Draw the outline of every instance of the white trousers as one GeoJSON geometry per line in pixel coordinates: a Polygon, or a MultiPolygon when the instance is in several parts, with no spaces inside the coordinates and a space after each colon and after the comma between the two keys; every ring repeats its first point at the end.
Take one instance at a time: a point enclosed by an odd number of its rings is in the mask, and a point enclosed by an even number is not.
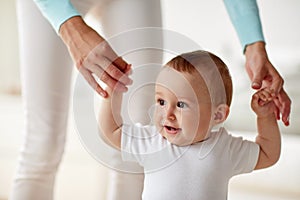
{"type": "MultiPolygon", "coordinates": [[[[41,14],[32,0],[18,0],[19,33],[20,37],[20,55],[22,79],[22,87],[25,118],[24,143],[21,148],[16,174],[13,183],[12,200],[49,200],[53,199],[53,192],[56,173],[64,151],[69,106],[72,83],[72,75],[73,65],[66,47],[43,16],[41,14]]],[[[104,37],[108,37],[126,30],[134,28],[147,27],[162,27],[160,0],[75,0],[71,1],[83,16],[90,14],[95,20],[96,24],[104,37]]],[[[133,175],[117,172],[113,172],[112,177],[114,177],[111,188],[115,189],[110,191],[108,199],[117,199],[128,200],[141,199],[141,194],[143,186],[143,175],[133,175]]],[[[148,62],[153,58],[153,54],[149,53],[140,54],[139,52],[138,56],[129,56],[128,63],[139,63],[148,62]]],[[[141,99],[140,105],[147,104],[147,100],[141,99]]],[[[156,59],[163,59],[159,55],[155,55],[156,59]]],[[[142,118],[145,114],[141,114],[141,120],[148,121],[142,118]]],[[[135,109],[139,109],[138,105],[135,109]]]]}

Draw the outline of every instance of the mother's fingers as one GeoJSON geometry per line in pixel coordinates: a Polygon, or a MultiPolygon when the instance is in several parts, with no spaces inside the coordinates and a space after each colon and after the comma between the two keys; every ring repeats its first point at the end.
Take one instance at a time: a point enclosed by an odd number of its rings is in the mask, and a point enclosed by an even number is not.
{"type": "MultiPolygon", "coordinates": [[[[125,85],[129,85],[132,84],[132,81],[125,72],[120,71],[117,66],[111,63],[109,66],[102,67],[106,73],[110,75],[112,78],[125,85]]],[[[126,70],[126,69],[127,68],[123,69],[126,70]]]]}
{"type": "Polygon", "coordinates": [[[127,66],[127,62],[125,61],[120,57],[119,57],[108,43],[107,41],[104,41],[96,47],[93,51],[93,52],[97,54],[102,55],[102,57],[104,57],[108,60],[112,62],[120,71],[124,72],[127,66]]]}
{"type": "Polygon", "coordinates": [[[262,87],[262,83],[267,72],[266,73],[265,68],[260,68],[262,67],[258,68],[257,67],[256,71],[251,72],[252,77],[251,78],[252,83],[251,87],[256,90],[261,88],[262,87]]]}
{"type": "Polygon", "coordinates": [[[282,119],[283,123],[287,126],[289,125],[289,119],[291,108],[291,103],[292,103],[289,97],[286,92],[285,92],[283,88],[282,89],[279,93],[278,98],[281,104],[280,111],[282,115],[282,119]]]}
{"type": "Polygon", "coordinates": [[[125,61],[124,61],[122,57],[119,57],[113,61],[113,64],[124,73],[128,72],[126,71],[128,67],[128,63],[125,61]]]}
{"type": "Polygon", "coordinates": [[[87,69],[88,69],[97,75],[101,80],[107,84],[107,83],[104,81],[108,79],[102,80],[98,68],[101,68],[101,70],[106,72],[113,79],[120,82],[125,85],[128,85],[132,83],[132,81],[125,72],[127,67],[127,63],[121,59],[120,58],[113,62],[104,56],[103,55],[95,54],[91,54],[84,64],[87,69]],[[114,63],[118,63],[123,66],[121,71],[119,67],[114,63]]]}
{"type": "Polygon", "coordinates": [[[275,97],[274,102],[276,108],[274,114],[275,112],[275,116],[277,120],[280,120],[280,112],[281,104],[278,98],[276,98],[275,97]]]}
{"type": "Polygon", "coordinates": [[[94,75],[96,76],[110,88],[122,92],[124,92],[128,90],[126,86],[132,83],[132,80],[128,77],[128,73],[127,73],[129,65],[120,57],[115,53],[109,44],[105,41],[103,41],[92,50],[85,59],[80,68],[81,73],[83,74],[85,78],[88,82],[100,95],[105,97],[109,94],[99,85],[95,79],[94,75]]]}
{"type": "Polygon", "coordinates": [[[284,81],[282,77],[280,75],[273,66],[270,70],[271,81],[270,88],[275,94],[276,97],[279,94],[283,87],[284,81]]]}
{"type": "Polygon", "coordinates": [[[80,72],[86,80],[91,87],[100,95],[105,98],[106,97],[108,96],[107,93],[99,84],[95,79],[92,74],[89,70],[84,68],[85,67],[81,67],[79,71],[80,71],[80,72]]]}
{"type": "Polygon", "coordinates": [[[100,67],[95,64],[94,64],[92,73],[94,74],[103,82],[109,87],[115,90],[122,92],[126,92],[128,90],[125,84],[119,81],[122,80],[124,76],[117,80],[112,77],[105,71],[100,67]]]}

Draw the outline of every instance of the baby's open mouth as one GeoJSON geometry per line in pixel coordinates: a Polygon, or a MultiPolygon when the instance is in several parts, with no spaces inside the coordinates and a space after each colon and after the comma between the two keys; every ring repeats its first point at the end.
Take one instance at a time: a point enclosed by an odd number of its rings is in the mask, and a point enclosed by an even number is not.
{"type": "Polygon", "coordinates": [[[170,126],[166,126],[165,124],[164,129],[165,129],[167,133],[171,134],[175,134],[179,132],[180,130],[181,132],[181,128],[175,128],[170,126]]]}

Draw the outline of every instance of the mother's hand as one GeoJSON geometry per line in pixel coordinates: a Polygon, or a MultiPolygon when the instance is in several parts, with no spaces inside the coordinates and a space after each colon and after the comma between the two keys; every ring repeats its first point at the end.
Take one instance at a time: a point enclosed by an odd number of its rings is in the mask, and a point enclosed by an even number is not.
{"type": "Polygon", "coordinates": [[[106,91],[102,88],[96,80],[93,74],[97,76],[100,80],[107,84],[107,86],[115,90],[123,92],[127,91],[126,85],[132,84],[132,80],[128,76],[127,72],[129,68],[129,66],[122,58],[117,56],[117,55],[106,41],[94,30],[86,24],[80,16],[76,16],[71,18],[61,25],[59,32],[63,41],[67,46],[74,62],[76,66],[79,71],[84,77],[92,88],[103,97],[107,97],[108,95],[106,91]]]}
{"type": "Polygon", "coordinates": [[[283,122],[287,127],[289,124],[289,118],[291,107],[291,101],[289,97],[285,91],[283,87],[283,83],[284,83],[283,79],[275,68],[269,60],[267,54],[265,47],[265,42],[257,42],[247,46],[245,51],[246,61],[246,70],[252,82],[252,88],[257,90],[263,87],[267,87],[274,93],[272,94],[278,98],[275,102],[278,111],[275,112],[277,119],[280,119],[280,114],[281,112],[283,122]]]}

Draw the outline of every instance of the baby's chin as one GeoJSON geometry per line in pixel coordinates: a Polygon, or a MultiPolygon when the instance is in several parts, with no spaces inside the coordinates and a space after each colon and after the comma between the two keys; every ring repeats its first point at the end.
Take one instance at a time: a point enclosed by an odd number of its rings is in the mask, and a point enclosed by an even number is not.
{"type": "Polygon", "coordinates": [[[182,147],[187,146],[193,144],[193,141],[184,141],[182,137],[181,139],[180,136],[174,137],[176,138],[171,138],[167,136],[164,135],[163,128],[160,128],[159,133],[160,135],[170,143],[174,145],[182,147]]]}
{"type": "Polygon", "coordinates": [[[193,145],[193,142],[189,142],[185,141],[187,142],[172,140],[174,141],[171,141],[168,139],[169,142],[174,145],[182,147],[191,145],[192,143],[193,145]]]}

